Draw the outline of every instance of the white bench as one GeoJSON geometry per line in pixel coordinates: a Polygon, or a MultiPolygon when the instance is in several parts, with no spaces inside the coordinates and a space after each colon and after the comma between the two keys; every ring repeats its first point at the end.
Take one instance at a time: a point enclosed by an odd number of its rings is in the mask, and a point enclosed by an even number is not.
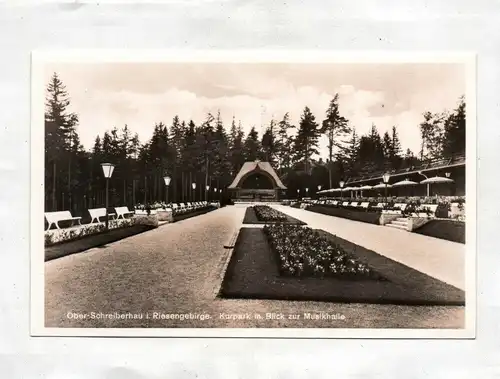
{"type": "Polygon", "coordinates": [[[367,209],[369,206],[369,202],[362,202],[360,205],[361,208],[367,209]]]}
{"type": "Polygon", "coordinates": [[[74,217],[72,216],[70,211],[60,211],[56,212],[45,212],[45,217],[48,223],[48,227],[47,230],[49,230],[51,226],[51,225],[55,225],[57,229],[60,229],[59,222],[62,221],[71,221],[73,226],[74,221],[78,221],[78,224],[81,225],[81,217],[74,217]]]}
{"type": "Polygon", "coordinates": [[[358,207],[358,204],[360,203],[356,202],[352,202],[351,201],[350,206],[354,207],[358,207]]]}
{"type": "Polygon", "coordinates": [[[349,206],[349,202],[345,201],[347,202],[343,202],[342,205],[343,206],[349,206]]]}
{"type": "Polygon", "coordinates": [[[407,205],[406,203],[396,203],[394,206],[398,208],[402,211],[404,211],[406,209],[407,205]]]}
{"type": "MultiPolygon", "coordinates": [[[[90,209],[88,210],[91,217],[91,223],[95,222],[93,221],[95,220],[98,222],[100,222],[99,218],[101,217],[105,217],[106,215],[106,208],[96,208],[94,209],[90,209]]],[[[115,216],[115,213],[109,213],[109,217],[112,218],[115,216]]]]}
{"type": "Polygon", "coordinates": [[[120,217],[124,220],[126,215],[132,215],[135,213],[131,211],[130,211],[127,206],[122,206],[124,207],[114,207],[116,214],[118,220],[120,217]]]}

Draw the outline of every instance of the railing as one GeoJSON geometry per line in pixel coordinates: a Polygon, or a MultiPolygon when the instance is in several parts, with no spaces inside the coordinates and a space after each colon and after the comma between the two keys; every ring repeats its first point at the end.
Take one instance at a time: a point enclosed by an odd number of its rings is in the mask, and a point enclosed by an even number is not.
{"type": "MultiPolygon", "coordinates": [[[[465,164],[465,154],[458,154],[454,156],[447,158],[438,158],[428,161],[422,162],[419,164],[405,168],[397,170],[394,169],[390,171],[391,175],[397,175],[410,172],[416,172],[425,170],[429,170],[447,167],[448,166],[465,164]]],[[[369,174],[362,175],[354,178],[350,178],[347,182],[348,183],[370,180],[372,179],[381,178],[386,171],[377,171],[377,172],[369,174]]]]}

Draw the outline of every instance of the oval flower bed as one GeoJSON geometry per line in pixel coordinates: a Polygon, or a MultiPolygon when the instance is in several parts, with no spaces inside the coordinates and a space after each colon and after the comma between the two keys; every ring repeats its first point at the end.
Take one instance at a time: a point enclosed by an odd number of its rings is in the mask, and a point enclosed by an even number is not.
{"type": "Polygon", "coordinates": [[[286,221],[287,219],[286,215],[268,206],[255,205],[253,208],[257,217],[259,221],[286,221]]]}
{"type": "Polygon", "coordinates": [[[365,280],[369,279],[384,280],[379,274],[371,270],[367,265],[360,262],[351,254],[320,235],[320,234],[310,228],[291,225],[274,225],[270,226],[266,225],[264,231],[271,247],[279,255],[280,269],[282,275],[297,276],[333,276],[351,280],[356,279],[365,280]]]}

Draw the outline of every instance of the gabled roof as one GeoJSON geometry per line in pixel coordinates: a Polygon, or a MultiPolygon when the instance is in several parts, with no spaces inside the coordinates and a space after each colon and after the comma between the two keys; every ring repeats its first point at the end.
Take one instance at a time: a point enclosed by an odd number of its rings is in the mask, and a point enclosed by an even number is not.
{"type": "Polygon", "coordinates": [[[262,171],[270,175],[275,182],[278,188],[283,189],[287,189],[277,175],[275,171],[272,167],[269,162],[262,162],[257,160],[253,162],[245,162],[228,189],[233,189],[238,188],[242,179],[248,174],[253,171],[262,171]]]}

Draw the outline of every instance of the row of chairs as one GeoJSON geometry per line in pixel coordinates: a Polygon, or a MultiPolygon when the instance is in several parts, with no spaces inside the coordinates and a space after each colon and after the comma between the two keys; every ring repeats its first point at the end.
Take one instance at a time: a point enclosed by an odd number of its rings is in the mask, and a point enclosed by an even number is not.
{"type": "MultiPolygon", "coordinates": [[[[70,222],[71,226],[74,226],[76,222],[80,226],[82,217],[73,217],[70,211],[58,211],[56,212],[45,212],[45,218],[48,224],[47,229],[45,230],[49,230],[53,224],[57,229],[61,229],[60,222],[70,222]]],[[[114,207],[115,213],[109,213],[109,217],[112,219],[123,219],[134,214],[134,212],[129,210],[126,206],[121,207],[114,207]]],[[[100,218],[106,217],[106,208],[95,208],[88,210],[91,219],[90,223],[101,222],[100,218]]]]}
{"type": "MultiPolygon", "coordinates": [[[[71,227],[76,224],[81,225],[81,221],[82,217],[73,217],[70,211],[59,211],[55,212],[45,212],[45,218],[48,225],[46,230],[48,230],[54,225],[57,229],[61,229],[60,222],[68,223],[71,227]]],[[[170,207],[172,209],[174,214],[182,214],[208,207],[210,204],[206,201],[201,201],[199,202],[192,202],[175,204],[171,204],[170,207]]],[[[121,207],[114,207],[115,212],[109,213],[108,216],[112,219],[124,219],[135,214],[145,212],[140,210],[130,211],[126,205],[121,207]]],[[[88,210],[90,217],[90,223],[100,223],[102,218],[106,217],[106,208],[94,208],[88,210]]]]}
{"type": "Polygon", "coordinates": [[[188,213],[192,211],[208,207],[210,204],[206,201],[201,201],[199,202],[192,202],[175,204],[171,204],[171,208],[172,208],[174,214],[183,214],[188,213]]]}
{"type": "MultiPolygon", "coordinates": [[[[397,212],[401,213],[406,209],[407,205],[406,203],[395,203],[394,206],[395,209],[387,210],[383,210],[387,203],[383,202],[377,203],[374,205],[369,202],[348,201],[328,200],[313,200],[308,203],[322,205],[328,205],[349,208],[357,208],[361,210],[368,210],[368,208],[381,210],[383,212],[397,212]]],[[[422,209],[429,209],[433,215],[436,212],[437,206],[436,204],[423,204],[419,207],[422,209]]]]}

